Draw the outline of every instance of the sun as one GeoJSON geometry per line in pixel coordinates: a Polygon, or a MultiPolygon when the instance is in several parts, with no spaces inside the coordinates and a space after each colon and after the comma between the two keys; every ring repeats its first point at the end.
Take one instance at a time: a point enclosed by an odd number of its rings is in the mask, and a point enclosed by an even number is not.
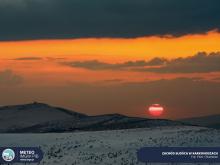
{"type": "Polygon", "coordinates": [[[148,108],[148,112],[149,112],[151,116],[157,117],[161,116],[164,112],[164,108],[159,104],[153,104],[148,108]]]}

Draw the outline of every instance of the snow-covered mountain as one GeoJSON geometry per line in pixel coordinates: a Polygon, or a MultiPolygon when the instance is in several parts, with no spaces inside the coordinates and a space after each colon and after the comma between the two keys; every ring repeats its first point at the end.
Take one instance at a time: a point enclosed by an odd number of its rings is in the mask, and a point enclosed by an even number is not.
{"type": "Polygon", "coordinates": [[[0,132],[13,132],[13,130],[22,129],[33,126],[50,121],[52,122],[55,121],[66,120],[71,119],[69,120],[74,120],[86,117],[86,115],[78,113],[64,109],[50,106],[46,104],[40,103],[35,103],[37,102],[29,104],[21,105],[8,106],[0,107],[0,132]]]}
{"type": "Polygon", "coordinates": [[[212,128],[216,128],[220,129],[220,114],[216,115],[204,116],[200,117],[188,118],[180,120],[181,121],[185,123],[194,125],[208,127],[212,128]]]}
{"type": "Polygon", "coordinates": [[[183,125],[182,122],[173,121],[169,120],[161,119],[148,119],[144,118],[130,117],[118,114],[114,114],[95,116],[89,116],[61,108],[49,106],[49,105],[41,103],[33,103],[24,105],[10,106],[0,107],[0,132],[9,132],[13,133],[20,132],[61,132],[84,131],[111,130],[137,128],[153,127],[158,126],[174,126],[183,125]]]}

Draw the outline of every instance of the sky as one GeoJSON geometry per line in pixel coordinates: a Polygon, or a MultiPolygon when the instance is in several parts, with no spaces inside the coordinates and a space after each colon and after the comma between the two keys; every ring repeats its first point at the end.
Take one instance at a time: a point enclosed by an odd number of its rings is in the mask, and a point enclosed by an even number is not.
{"type": "Polygon", "coordinates": [[[214,0],[165,0],[71,0],[0,0],[0,18],[1,22],[0,31],[0,105],[24,104],[36,101],[66,108],[90,115],[117,113],[131,116],[148,117],[147,109],[150,105],[158,103],[165,107],[165,111],[161,118],[177,119],[189,117],[219,114],[220,106],[219,98],[220,92],[220,0],[214,0]]]}

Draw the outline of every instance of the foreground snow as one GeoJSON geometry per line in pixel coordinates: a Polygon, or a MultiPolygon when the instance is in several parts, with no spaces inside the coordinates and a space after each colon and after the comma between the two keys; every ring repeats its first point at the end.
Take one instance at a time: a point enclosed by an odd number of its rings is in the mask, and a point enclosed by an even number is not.
{"type": "Polygon", "coordinates": [[[157,146],[155,147],[165,146],[220,146],[220,130],[216,130],[197,127],[189,127],[178,126],[174,127],[148,128],[139,129],[121,130],[108,131],[90,132],[66,133],[37,134],[0,134],[0,145],[10,147],[18,146],[27,147],[33,147],[40,146],[44,152],[44,160],[39,164],[60,165],[93,165],[91,164],[109,165],[118,164],[123,165],[144,164],[137,161],[136,156],[136,151],[140,148],[146,146],[157,146]]]}

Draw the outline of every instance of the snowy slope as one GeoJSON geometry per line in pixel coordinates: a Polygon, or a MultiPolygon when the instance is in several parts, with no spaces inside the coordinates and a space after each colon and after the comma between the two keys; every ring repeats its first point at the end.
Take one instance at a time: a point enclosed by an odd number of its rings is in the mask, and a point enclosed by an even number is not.
{"type": "Polygon", "coordinates": [[[4,132],[4,130],[9,131],[9,132],[18,129],[29,127],[40,124],[45,122],[52,121],[65,120],[69,119],[73,120],[85,117],[87,116],[82,114],[70,111],[60,108],[52,107],[46,104],[38,103],[33,103],[31,104],[8,106],[0,107],[0,132],[4,132]]]}
{"type": "Polygon", "coordinates": [[[1,134],[0,139],[2,146],[12,147],[19,146],[27,147],[40,146],[44,152],[44,160],[39,164],[44,165],[108,165],[145,165],[137,161],[136,154],[137,150],[142,147],[148,146],[152,147],[153,146],[157,147],[164,146],[205,146],[213,147],[220,146],[220,130],[217,130],[199,127],[179,126],[174,127],[165,127],[147,128],[123,130],[89,132],[67,133],[34,134],[1,134]]]}

